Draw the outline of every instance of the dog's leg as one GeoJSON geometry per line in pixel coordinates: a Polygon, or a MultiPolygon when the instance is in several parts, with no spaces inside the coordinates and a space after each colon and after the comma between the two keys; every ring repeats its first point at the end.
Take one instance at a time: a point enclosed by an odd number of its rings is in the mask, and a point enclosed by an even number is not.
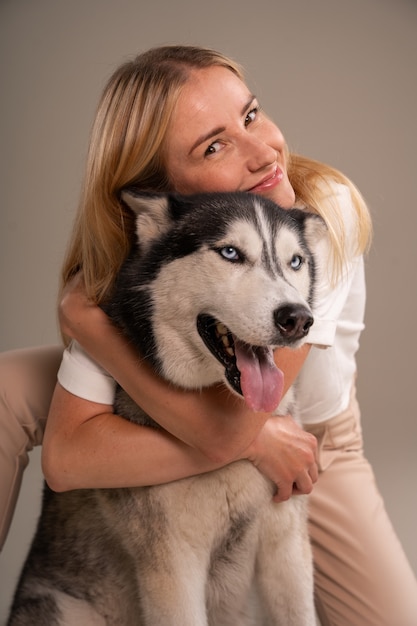
{"type": "Polygon", "coordinates": [[[8,621],[8,626],[32,626],[35,624],[38,626],[78,626],[82,625],[95,626],[118,626],[119,621],[107,620],[98,614],[93,607],[89,603],[53,589],[47,590],[42,594],[42,586],[39,584],[39,594],[32,593],[32,597],[22,601],[20,605],[15,607],[8,621]]]}
{"type": "Polygon", "coordinates": [[[174,540],[169,545],[166,543],[160,555],[161,560],[148,564],[148,567],[139,574],[140,599],[144,626],[179,626],[208,626],[206,610],[206,585],[207,567],[189,547],[174,540]]]}
{"type": "Polygon", "coordinates": [[[262,522],[257,562],[256,581],[259,592],[261,608],[264,614],[264,621],[257,622],[266,626],[316,626],[313,590],[313,570],[311,549],[308,534],[306,512],[306,500],[299,495],[282,504],[272,504],[265,513],[262,522]]]}
{"type": "Polygon", "coordinates": [[[245,534],[233,545],[232,541],[227,541],[227,548],[225,553],[220,552],[211,567],[207,592],[209,619],[209,626],[248,626],[253,623],[250,618],[250,606],[249,595],[251,590],[254,573],[254,565],[256,556],[257,540],[259,532],[257,524],[253,521],[247,528],[245,534]]]}
{"type": "MultiPolygon", "coordinates": [[[[58,622],[59,626],[78,626],[81,624],[87,624],[90,626],[107,626],[112,623],[116,626],[116,622],[110,621],[99,615],[90,604],[85,601],[79,600],[66,594],[58,592],[54,592],[54,596],[56,601],[60,615],[58,622]]],[[[45,625],[50,622],[45,622],[45,625]]]]}
{"type": "Polygon", "coordinates": [[[131,601],[131,589],[126,593],[115,585],[109,587],[106,583],[105,575],[100,579],[103,583],[104,592],[100,598],[99,594],[91,601],[66,593],[55,588],[51,585],[42,584],[38,579],[30,581],[30,588],[26,590],[16,599],[6,626],[122,626],[136,626],[143,623],[138,619],[139,609],[136,600],[131,601]]]}

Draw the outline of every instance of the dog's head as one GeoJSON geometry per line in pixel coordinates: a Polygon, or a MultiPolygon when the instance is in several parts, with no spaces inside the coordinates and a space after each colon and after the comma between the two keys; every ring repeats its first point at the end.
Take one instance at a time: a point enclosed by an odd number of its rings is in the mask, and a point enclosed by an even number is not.
{"type": "Polygon", "coordinates": [[[313,321],[310,305],[312,301],[315,269],[313,250],[325,230],[323,221],[317,216],[297,209],[285,210],[266,199],[245,193],[224,193],[183,196],[175,194],[145,194],[131,189],[123,193],[123,201],[136,215],[136,244],[121,270],[111,301],[104,308],[164,377],[178,385],[189,388],[202,387],[224,379],[235,392],[241,394],[252,408],[270,410],[277,406],[282,390],[282,375],[273,362],[273,348],[279,346],[297,346],[304,340],[313,321]]]}

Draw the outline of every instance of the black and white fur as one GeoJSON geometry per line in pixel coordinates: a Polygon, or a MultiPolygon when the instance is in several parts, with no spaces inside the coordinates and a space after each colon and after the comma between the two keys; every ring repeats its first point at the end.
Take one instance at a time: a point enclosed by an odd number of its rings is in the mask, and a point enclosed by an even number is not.
{"type": "MultiPolygon", "coordinates": [[[[315,622],[313,600],[313,567],[306,523],[306,498],[297,496],[282,504],[273,503],[274,486],[248,461],[239,461],[217,471],[155,487],[74,491],[57,494],[45,486],[43,506],[39,524],[17,588],[8,626],[247,626],[312,626],[315,622]]],[[[283,210],[270,201],[248,194],[148,195],[132,190],[123,194],[123,200],[136,214],[136,241],[119,274],[114,291],[104,309],[161,376],[182,388],[197,389],[222,381],[238,394],[256,395],[245,399],[254,406],[263,402],[262,379],[243,381],[234,356],[238,350],[273,377],[272,347],[301,345],[311,324],[315,264],[312,252],[325,231],[322,219],[298,209],[283,210]]],[[[114,409],[132,422],[157,426],[119,388],[114,409]]],[[[291,389],[281,402],[277,414],[295,410],[291,389]]]]}

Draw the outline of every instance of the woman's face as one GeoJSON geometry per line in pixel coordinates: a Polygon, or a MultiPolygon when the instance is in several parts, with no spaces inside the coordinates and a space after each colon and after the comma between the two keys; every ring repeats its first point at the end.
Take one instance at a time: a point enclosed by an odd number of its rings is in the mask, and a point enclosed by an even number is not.
{"type": "Polygon", "coordinates": [[[229,70],[222,67],[214,66],[209,68],[193,70],[179,97],[167,136],[166,151],[166,166],[169,179],[174,189],[180,193],[191,193],[221,191],[248,191],[266,196],[285,208],[289,208],[294,204],[295,196],[287,175],[284,137],[278,128],[262,112],[256,99],[241,80],[229,70]]]}

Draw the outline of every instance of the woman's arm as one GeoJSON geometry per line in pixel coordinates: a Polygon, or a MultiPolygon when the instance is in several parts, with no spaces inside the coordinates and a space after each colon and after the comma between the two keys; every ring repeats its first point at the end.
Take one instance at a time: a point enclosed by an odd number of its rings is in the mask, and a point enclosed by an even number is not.
{"type": "MultiPolygon", "coordinates": [[[[84,400],[66,391],[58,383],[55,390],[46,427],[42,451],[42,465],[46,480],[53,490],[62,491],[80,488],[103,488],[144,486],[165,483],[217,469],[225,464],[210,459],[198,450],[177,439],[164,430],[138,426],[113,413],[112,407],[84,400]]],[[[235,458],[229,460],[248,459],[277,485],[277,501],[287,500],[293,493],[309,493],[317,479],[317,470],[314,457],[315,439],[303,431],[289,416],[269,418],[251,445],[235,458]]]]}
{"type": "Polygon", "coordinates": [[[52,489],[59,491],[81,488],[129,487],[160,484],[218,468],[221,465],[210,460],[197,450],[178,440],[165,431],[137,425],[113,413],[112,407],[85,400],[74,395],[67,391],[58,382],[53,396],[44,437],[42,452],[42,465],[46,480],[52,489]]]}

